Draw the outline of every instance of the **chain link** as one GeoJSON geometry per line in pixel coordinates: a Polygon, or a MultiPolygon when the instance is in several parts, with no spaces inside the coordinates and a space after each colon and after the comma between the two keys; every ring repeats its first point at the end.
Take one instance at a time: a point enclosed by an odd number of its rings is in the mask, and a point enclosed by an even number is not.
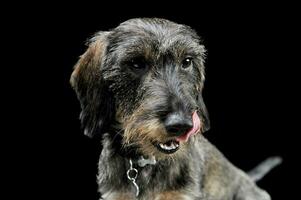
{"type": "Polygon", "coordinates": [[[127,170],[127,178],[131,181],[134,186],[136,190],[136,197],[140,196],[139,195],[139,187],[136,182],[136,180],[138,175],[138,171],[135,167],[134,169],[132,161],[131,159],[129,160],[130,166],[129,170],[127,170]]]}

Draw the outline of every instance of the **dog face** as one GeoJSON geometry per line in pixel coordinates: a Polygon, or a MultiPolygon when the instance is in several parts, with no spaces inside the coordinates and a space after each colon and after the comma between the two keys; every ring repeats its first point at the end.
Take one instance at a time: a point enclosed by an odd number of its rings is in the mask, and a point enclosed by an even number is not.
{"type": "Polygon", "coordinates": [[[193,30],[186,26],[177,24],[167,20],[159,19],[132,19],[121,24],[111,31],[98,33],[91,41],[87,50],[81,57],[77,64],[71,77],[71,83],[75,90],[81,103],[82,112],[80,117],[86,134],[91,136],[97,133],[109,132],[113,127],[122,134],[124,148],[133,147],[140,153],[147,156],[153,155],[160,159],[177,154],[174,152],[184,152],[193,136],[210,128],[208,116],[201,93],[204,80],[204,56],[205,50],[203,45],[199,44],[199,38],[193,30]]]}

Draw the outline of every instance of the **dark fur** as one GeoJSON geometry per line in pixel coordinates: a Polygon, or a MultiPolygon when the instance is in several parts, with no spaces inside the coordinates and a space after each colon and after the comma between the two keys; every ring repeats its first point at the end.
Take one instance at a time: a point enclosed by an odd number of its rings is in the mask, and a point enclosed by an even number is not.
{"type": "Polygon", "coordinates": [[[176,111],[186,116],[197,110],[201,120],[203,132],[209,129],[209,121],[207,111],[201,95],[204,81],[204,59],[205,49],[196,33],[189,27],[161,19],[133,19],[125,22],[109,32],[100,32],[90,41],[88,50],[80,59],[76,66],[71,78],[71,83],[75,90],[81,103],[82,111],[80,117],[87,136],[103,134],[103,150],[100,157],[98,178],[99,190],[105,199],[135,199],[134,188],[126,176],[126,172],[129,168],[129,159],[137,160],[140,155],[145,157],[154,156],[158,159],[157,165],[148,165],[142,168],[135,166],[139,171],[137,182],[141,191],[138,199],[191,199],[214,200],[266,200],[270,199],[269,195],[257,187],[253,181],[243,172],[235,167],[226,160],[223,155],[200,134],[191,137],[187,143],[182,144],[179,151],[171,155],[167,155],[158,151],[153,147],[152,142],[157,141],[164,142],[171,138],[166,131],[163,124],[166,117],[171,113],[176,111]],[[193,59],[191,67],[184,69],[182,62],[187,56],[193,59]]]}

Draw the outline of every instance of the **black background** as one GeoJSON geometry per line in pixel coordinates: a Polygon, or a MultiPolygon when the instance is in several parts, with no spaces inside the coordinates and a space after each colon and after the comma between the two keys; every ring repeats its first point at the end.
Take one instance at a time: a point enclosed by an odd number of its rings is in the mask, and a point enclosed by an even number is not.
{"type": "Polygon", "coordinates": [[[294,59],[298,55],[297,38],[298,17],[293,5],[272,4],[268,5],[258,4],[219,4],[212,6],[187,2],[164,4],[150,1],[133,4],[113,2],[106,4],[83,4],[75,3],[71,5],[51,4],[35,5],[18,5],[18,10],[6,17],[16,16],[7,21],[8,29],[13,31],[4,40],[10,43],[8,51],[14,54],[6,59],[12,66],[18,62],[18,67],[10,68],[10,87],[6,87],[8,96],[17,96],[11,100],[14,105],[9,111],[14,123],[9,126],[18,134],[10,134],[12,143],[8,151],[17,153],[9,159],[16,162],[15,169],[10,180],[16,194],[21,188],[25,188],[21,195],[46,199],[77,199],[94,200],[98,199],[96,180],[98,158],[101,150],[98,140],[90,139],[83,135],[78,118],[80,107],[75,95],[69,84],[69,79],[72,69],[78,58],[85,50],[85,41],[96,32],[113,28],[123,21],[135,17],[160,17],[188,25],[195,29],[201,36],[207,49],[206,74],[204,97],[211,118],[211,130],[205,133],[206,137],[221,150],[231,162],[246,171],[251,169],[267,157],[277,155],[283,157],[284,163],[269,173],[258,185],[268,191],[275,200],[295,198],[294,189],[298,184],[293,183],[298,171],[293,169],[299,160],[296,153],[298,146],[298,140],[296,136],[299,132],[295,127],[298,117],[294,117],[297,112],[297,95],[299,91],[295,71],[301,64],[294,59]]]}

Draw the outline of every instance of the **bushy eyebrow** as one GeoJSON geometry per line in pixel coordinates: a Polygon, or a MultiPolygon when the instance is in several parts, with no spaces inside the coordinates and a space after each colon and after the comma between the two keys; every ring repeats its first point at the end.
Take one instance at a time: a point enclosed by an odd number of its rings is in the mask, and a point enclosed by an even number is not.
{"type": "Polygon", "coordinates": [[[139,57],[143,57],[147,61],[151,63],[156,62],[158,58],[168,54],[170,55],[179,62],[187,56],[196,58],[203,59],[205,53],[205,49],[203,45],[199,44],[197,39],[192,39],[191,35],[180,35],[174,36],[170,38],[166,36],[167,37],[161,37],[161,39],[155,39],[149,36],[145,35],[135,35],[133,34],[128,37],[124,37],[123,39],[118,41],[114,41],[113,50],[117,56],[117,61],[122,62],[127,61],[132,58],[139,57]]]}

